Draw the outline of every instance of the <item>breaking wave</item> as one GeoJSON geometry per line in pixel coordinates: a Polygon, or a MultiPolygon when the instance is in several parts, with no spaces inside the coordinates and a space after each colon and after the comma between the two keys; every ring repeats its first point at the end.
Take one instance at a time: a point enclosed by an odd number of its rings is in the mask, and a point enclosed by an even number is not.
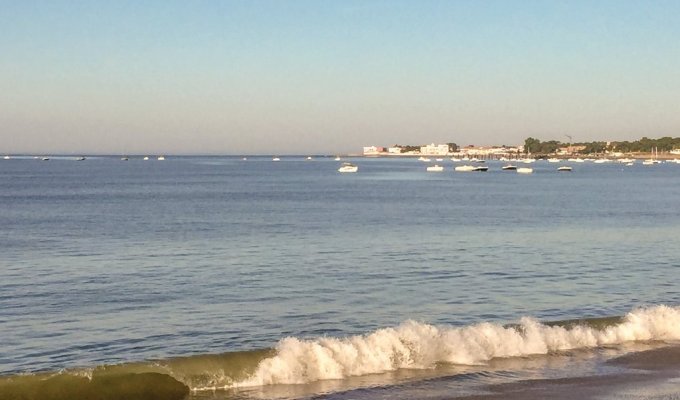
{"type": "Polygon", "coordinates": [[[680,341],[680,308],[662,305],[632,311],[623,317],[546,324],[527,317],[512,325],[482,323],[461,327],[436,326],[414,321],[407,321],[395,327],[379,329],[371,333],[343,338],[323,337],[312,339],[284,338],[272,349],[186,357],[137,363],[102,366],[86,370],[74,370],[43,374],[6,376],[0,378],[0,399],[55,399],[64,394],[77,393],[76,398],[116,399],[182,399],[191,391],[214,390],[280,384],[302,384],[317,381],[388,372],[403,369],[431,369],[440,364],[478,365],[495,358],[548,354],[566,350],[621,344],[633,341],[680,341]]]}

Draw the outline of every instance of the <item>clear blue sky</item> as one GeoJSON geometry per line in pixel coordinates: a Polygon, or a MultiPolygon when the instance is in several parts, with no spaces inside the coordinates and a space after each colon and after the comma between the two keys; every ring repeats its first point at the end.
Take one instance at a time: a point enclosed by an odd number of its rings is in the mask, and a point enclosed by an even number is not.
{"type": "Polygon", "coordinates": [[[461,144],[518,144],[528,137],[563,140],[568,133],[575,141],[635,139],[641,137],[680,136],[680,1],[479,1],[348,1],[250,1],[0,1],[0,153],[259,153],[294,154],[355,152],[365,145],[415,144],[452,141],[461,144]]]}

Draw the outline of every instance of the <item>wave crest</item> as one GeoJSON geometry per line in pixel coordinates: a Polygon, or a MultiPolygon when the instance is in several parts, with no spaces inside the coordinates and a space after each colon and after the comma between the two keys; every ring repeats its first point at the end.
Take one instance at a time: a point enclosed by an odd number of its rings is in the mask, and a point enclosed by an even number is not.
{"type": "Polygon", "coordinates": [[[354,376],[392,371],[402,368],[420,369],[433,368],[438,363],[471,365],[483,363],[495,358],[547,354],[551,352],[616,344],[632,341],[667,340],[680,340],[680,307],[661,306],[635,310],[627,314],[620,323],[599,329],[585,324],[570,326],[550,326],[527,317],[521,319],[518,325],[510,326],[488,323],[483,323],[462,327],[439,327],[410,320],[396,327],[380,329],[369,334],[340,338],[325,337],[306,340],[291,337],[280,340],[276,348],[276,355],[262,360],[249,378],[239,382],[234,386],[257,386],[273,384],[300,384],[326,379],[338,379],[354,376]]]}

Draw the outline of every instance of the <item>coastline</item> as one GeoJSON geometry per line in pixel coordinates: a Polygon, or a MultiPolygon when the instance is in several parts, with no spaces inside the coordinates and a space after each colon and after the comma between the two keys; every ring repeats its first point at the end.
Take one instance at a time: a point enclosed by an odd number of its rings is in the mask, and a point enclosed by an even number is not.
{"type": "Polygon", "coordinates": [[[623,398],[631,400],[656,399],[676,399],[680,394],[680,385],[677,381],[680,376],[680,344],[654,349],[634,352],[606,361],[606,365],[620,368],[619,372],[605,375],[529,380],[491,385],[485,388],[486,393],[467,396],[454,396],[450,400],[526,400],[551,399],[558,400],[619,399],[623,398]]]}

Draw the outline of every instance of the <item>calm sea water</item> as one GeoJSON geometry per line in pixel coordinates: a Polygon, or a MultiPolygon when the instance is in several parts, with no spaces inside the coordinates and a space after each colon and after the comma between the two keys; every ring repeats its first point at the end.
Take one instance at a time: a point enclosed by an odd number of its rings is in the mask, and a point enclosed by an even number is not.
{"type": "Polygon", "coordinates": [[[490,163],[488,173],[455,173],[449,161],[443,173],[425,173],[425,164],[412,159],[356,159],[358,174],[337,174],[338,162],[325,158],[284,157],[280,163],[267,158],[169,157],[165,161],[92,157],[83,162],[54,158],[48,162],[17,158],[0,163],[0,374],[272,347],[282,337],[344,336],[367,333],[411,319],[437,325],[462,326],[484,321],[506,323],[527,315],[546,320],[621,315],[637,306],[680,303],[680,165],[636,166],[575,164],[573,173],[557,173],[555,164],[538,162],[532,176],[500,171],[501,163],[490,163]]]}

